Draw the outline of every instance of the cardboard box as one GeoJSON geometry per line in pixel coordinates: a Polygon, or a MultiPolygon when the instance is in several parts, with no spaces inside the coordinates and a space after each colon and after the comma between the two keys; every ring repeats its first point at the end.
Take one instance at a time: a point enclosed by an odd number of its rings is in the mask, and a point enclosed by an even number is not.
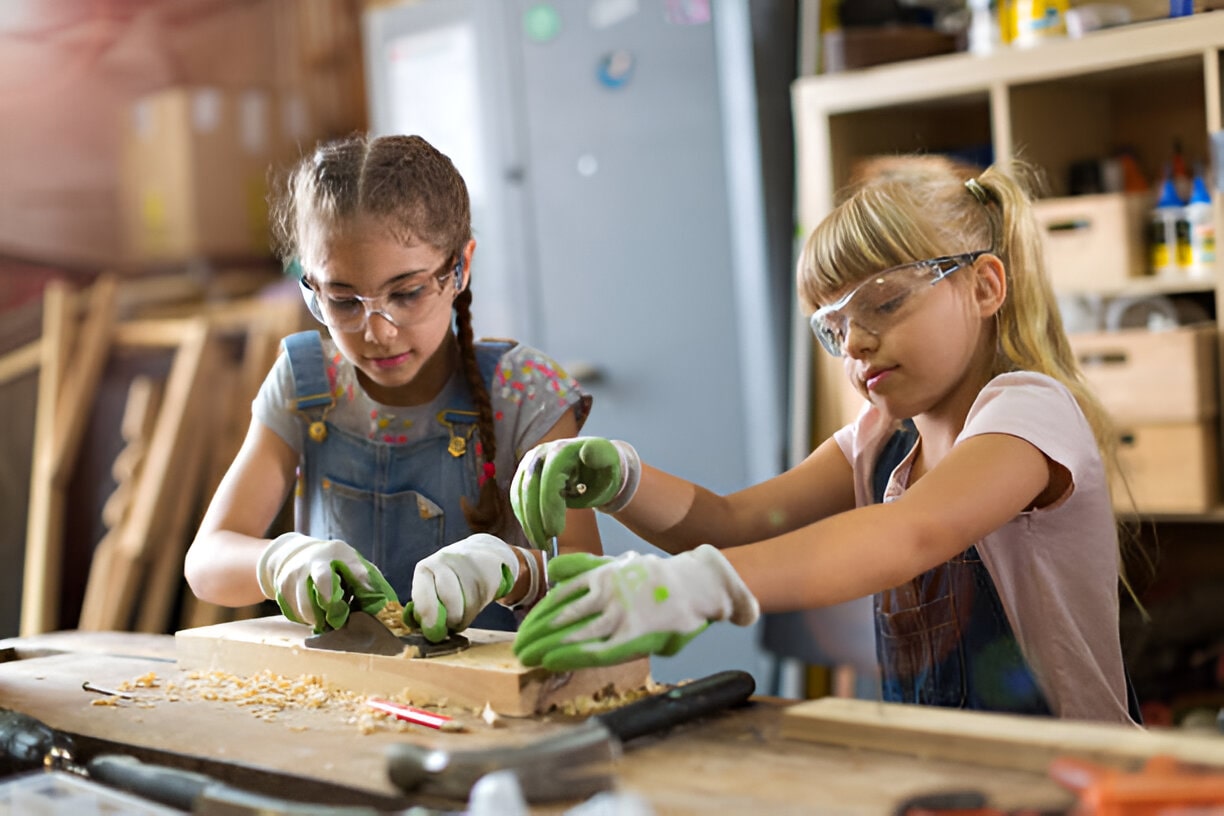
{"type": "Polygon", "coordinates": [[[1219,410],[1217,387],[1217,359],[1218,333],[1215,323],[1161,331],[1130,329],[1108,332],[1070,334],[1069,340],[1086,378],[1115,421],[1121,423],[1165,423],[1194,422],[1217,417],[1219,410]]]}
{"type": "Polygon", "coordinates": [[[1150,195],[1145,194],[1110,193],[1038,200],[1035,204],[1034,211],[1041,230],[1047,264],[1055,288],[1062,291],[1093,290],[1126,284],[1128,280],[1146,275],[1148,271],[1145,229],[1151,207],[1150,195]]]}
{"type": "Polygon", "coordinates": [[[125,259],[137,264],[180,263],[200,258],[245,259],[266,257],[270,253],[266,197],[268,171],[286,152],[289,137],[283,124],[281,96],[264,89],[225,90],[211,87],[177,87],[139,98],[126,117],[121,140],[119,194],[125,259]]]}
{"type": "Polygon", "coordinates": [[[1199,422],[1128,426],[1121,429],[1118,454],[1121,477],[1115,476],[1112,492],[1115,511],[1125,513],[1133,510],[1141,513],[1200,513],[1213,510],[1220,501],[1219,488],[1218,430],[1214,420],[1199,422]]]}

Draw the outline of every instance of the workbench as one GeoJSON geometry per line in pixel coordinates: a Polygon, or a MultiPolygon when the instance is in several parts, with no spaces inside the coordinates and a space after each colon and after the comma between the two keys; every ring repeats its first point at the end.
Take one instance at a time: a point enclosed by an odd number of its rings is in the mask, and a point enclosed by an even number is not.
{"type": "MultiPolygon", "coordinates": [[[[183,694],[169,700],[157,689],[133,691],[133,699],[106,700],[82,688],[83,681],[112,689],[153,674],[161,685],[180,679],[172,636],[101,632],[62,632],[0,641],[0,705],[32,716],[75,737],[80,748],[98,752],[121,751],[142,759],[208,773],[224,782],[271,795],[392,808],[417,804],[461,810],[464,803],[406,799],[387,779],[384,753],[389,744],[405,740],[457,750],[529,742],[572,726],[574,719],[557,716],[503,720],[495,728],[474,712],[458,717],[468,729],[465,733],[444,733],[405,724],[364,734],[348,712],[327,707],[287,711],[271,720],[256,718],[248,707],[183,694]]],[[[945,789],[979,788],[999,807],[1069,806],[1075,797],[1041,774],[788,740],[778,736],[783,712],[793,701],[755,696],[747,706],[626,744],[617,769],[618,790],[642,795],[658,814],[758,813],[889,814],[905,796],[945,789]]],[[[559,814],[579,802],[532,808],[532,813],[559,814]]]]}

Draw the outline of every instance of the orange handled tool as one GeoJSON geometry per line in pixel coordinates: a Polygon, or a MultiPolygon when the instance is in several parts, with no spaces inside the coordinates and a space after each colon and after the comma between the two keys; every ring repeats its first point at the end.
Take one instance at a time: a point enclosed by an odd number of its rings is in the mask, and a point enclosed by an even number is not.
{"type": "Polygon", "coordinates": [[[1055,781],[1078,793],[1080,803],[1074,813],[1095,816],[1217,816],[1224,816],[1224,774],[1218,769],[1210,769],[1184,764],[1170,756],[1158,755],[1149,759],[1141,771],[1130,773],[1071,757],[1058,758],[1050,765],[1049,774],[1055,781]]]}

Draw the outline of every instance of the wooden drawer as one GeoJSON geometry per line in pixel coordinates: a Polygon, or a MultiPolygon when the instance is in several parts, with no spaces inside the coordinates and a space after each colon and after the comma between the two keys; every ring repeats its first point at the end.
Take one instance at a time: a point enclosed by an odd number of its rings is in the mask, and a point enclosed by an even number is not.
{"type": "Polygon", "coordinates": [[[1120,467],[1134,501],[1134,506],[1117,478],[1112,485],[1115,510],[1124,513],[1134,509],[1140,512],[1172,512],[1197,513],[1212,510],[1219,502],[1218,431],[1215,420],[1201,422],[1135,426],[1122,428],[1118,450],[1120,467]]]}
{"type": "Polygon", "coordinates": [[[1217,377],[1217,334],[1215,323],[1164,331],[1130,329],[1111,332],[1070,334],[1071,345],[1088,381],[1116,422],[1123,423],[1161,423],[1192,422],[1214,417],[1218,414],[1217,377]]]}
{"type": "Polygon", "coordinates": [[[1047,264],[1055,288],[1059,290],[1091,290],[1125,283],[1129,279],[1145,275],[1148,271],[1145,228],[1151,204],[1149,195],[1113,193],[1039,200],[1035,202],[1034,211],[1041,229],[1047,264]]]}

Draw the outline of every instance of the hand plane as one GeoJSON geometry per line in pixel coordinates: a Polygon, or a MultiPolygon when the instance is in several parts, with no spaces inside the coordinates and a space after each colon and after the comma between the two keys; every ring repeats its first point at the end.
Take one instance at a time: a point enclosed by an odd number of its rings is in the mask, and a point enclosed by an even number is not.
{"type": "Polygon", "coordinates": [[[359,610],[352,610],[344,626],[305,639],[305,647],[326,650],[394,656],[403,655],[406,650],[416,649],[416,657],[429,658],[452,654],[465,650],[470,644],[467,638],[454,632],[438,643],[431,642],[420,632],[414,632],[404,635],[397,635],[375,616],[359,610]]]}

